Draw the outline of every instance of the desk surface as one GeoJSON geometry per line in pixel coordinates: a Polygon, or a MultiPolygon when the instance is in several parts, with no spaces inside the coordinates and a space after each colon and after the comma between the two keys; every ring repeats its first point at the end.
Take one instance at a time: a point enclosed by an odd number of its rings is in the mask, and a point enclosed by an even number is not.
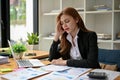
{"type": "MultiPolygon", "coordinates": [[[[9,63],[8,63],[1,65],[0,64],[0,69],[9,68],[13,69],[17,69],[18,67],[16,63],[12,57],[10,60],[9,58],[9,63]]],[[[42,61],[42,62],[47,65],[48,64],[50,64],[50,62],[45,60],[42,61]]],[[[119,76],[114,80],[120,80],[120,76],[119,76]]],[[[5,74],[7,73],[0,73],[0,75],[5,74]]],[[[35,80],[39,77],[32,79],[35,80]]],[[[1,79],[1,78],[0,77],[0,79],[1,79]]]]}
{"type": "Polygon", "coordinates": [[[25,54],[28,53],[36,53],[36,56],[25,56],[24,54],[23,58],[35,58],[39,59],[48,57],[49,56],[49,52],[45,51],[35,50],[28,50],[30,51],[26,51],[25,54]]]}
{"type": "MultiPolygon", "coordinates": [[[[34,58],[32,59],[36,58],[39,59],[48,57],[49,53],[46,51],[33,50],[30,50],[25,52],[26,53],[36,53],[36,56],[25,56],[24,54],[23,58],[34,58]]],[[[8,63],[1,65],[0,64],[0,69],[7,68],[14,69],[18,68],[17,64],[16,63],[13,59],[9,59],[9,63],[8,63]]],[[[46,61],[42,61],[46,64],[48,63],[46,61]]]]}
{"type": "MultiPolygon", "coordinates": [[[[18,69],[17,63],[15,62],[13,58],[10,58],[9,61],[9,63],[4,64],[0,65],[0,69],[2,69],[9,68],[15,70],[13,69],[18,69]]],[[[41,63],[42,61],[45,65],[50,64],[50,62],[46,60],[41,60],[41,63]]],[[[9,72],[3,73],[0,72],[0,80],[2,80],[1,77],[1,75],[8,73],[9,72]]],[[[35,77],[33,80],[36,79],[35,77]]]]}
{"type": "MultiPolygon", "coordinates": [[[[18,66],[16,62],[15,62],[13,58],[10,58],[9,61],[9,63],[3,64],[0,65],[0,69],[3,69],[8,68],[13,69],[13,70],[18,68],[18,66]]],[[[47,60],[41,60],[41,62],[42,62],[46,65],[51,63],[47,60]]],[[[1,74],[6,74],[4,73],[0,73],[1,74]]]]}
{"type": "MultiPolygon", "coordinates": [[[[3,64],[0,65],[0,69],[11,68],[9,69],[14,69],[18,68],[17,64],[12,57],[10,60],[9,58],[9,63],[3,64]]],[[[1,72],[1,74],[2,74],[2,73],[1,72]]]]}
{"type": "MultiPolygon", "coordinates": [[[[49,56],[49,52],[45,51],[35,50],[29,50],[24,53],[36,53],[36,56],[25,56],[24,54],[23,58],[35,58],[39,59],[48,57],[49,56]]],[[[0,48],[0,52],[5,51],[6,51],[10,48],[0,48]]]]}

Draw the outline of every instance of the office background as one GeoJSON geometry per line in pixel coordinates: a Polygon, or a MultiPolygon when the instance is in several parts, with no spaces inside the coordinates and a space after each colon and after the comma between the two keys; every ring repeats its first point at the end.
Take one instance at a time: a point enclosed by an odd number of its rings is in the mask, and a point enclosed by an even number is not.
{"type": "MultiPolygon", "coordinates": [[[[117,37],[117,34],[120,33],[120,22],[119,24],[120,18],[120,1],[118,0],[1,0],[0,3],[0,15],[1,33],[1,47],[7,47],[7,39],[14,40],[23,40],[23,42],[26,38],[26,33],[28,32],[32,32],[36,33],[37,32],[40,37],[39,38],[39,49],[48,51],[51,43],[53,39],[53,37],[55,33],[54,31],[55,27],[55,19],[58,13],[64,8],[70,6],[76,8],[79,12],[84,21],[85,24],[88,29],[96,31],[96,32],[98,36],[98,44],[99,48],[110,49],[120,49],[120,37],[117,37]],[[25,21],[26,23],[21,26],[17,27],[18,24],[15,23],[18,23],[13,21],[14,24],[11,25],[11,9],[14,9],[10,7],[13,6],[15,7],[18,12],[22,11],[21,12],[25,10],[25,14],[22,15],[26,15],[25,21]],[[20,31],[25,31],[25,33],[24,33],[20,31]],[[25,3],[25,4],[23,3],[24,1],[25,3]],[[25,9],[22,8],[25,7],[25,9]]],[[[20,17],[20,14],[16,14],[19,15],[20,17]]],[[[21,23],[23,22],[18,22],[21,23]]]]}

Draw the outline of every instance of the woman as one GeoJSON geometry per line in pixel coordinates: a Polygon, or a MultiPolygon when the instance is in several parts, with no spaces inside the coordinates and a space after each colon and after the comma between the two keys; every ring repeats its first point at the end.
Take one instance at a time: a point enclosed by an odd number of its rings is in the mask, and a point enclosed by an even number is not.
{"type": "Polygon", "coordinates": [[[57,17],[56,34],[55,34],[53,42],[50,49],[49,60],[50,60],[52,64],[61,65],[65,65],[73,67],[91,68],[100,68],[98,61],[98,53],[97,38],[96,33],[87,29],[86,28],[83,21],[78,12],[74,8],[70,7],[63,9],[63,10],[57,17]]]}

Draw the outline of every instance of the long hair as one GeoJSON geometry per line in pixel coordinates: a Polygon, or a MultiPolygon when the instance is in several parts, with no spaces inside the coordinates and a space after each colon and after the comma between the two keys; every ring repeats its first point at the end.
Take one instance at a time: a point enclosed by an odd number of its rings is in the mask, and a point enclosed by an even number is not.
{"type": "MultiPolygon", "coordinates": [[[[77,10],[71,7],[69,7],[64,9],[63,9],[57,17],[57,22],[60,21],[61,16],[64,15],[68,15],[72,17],[74,18],[72,19],[78,20],[78,23],[77,24],[79,29],[83,31],[84,32],[88,32],[89,31],[85,26],[83,21],[81,17],[77,11],[77,10]]],[[[71,48],[71,44],[66,38],[66,37],[68,33],[66,33],[66,32],[62,34],[61,37],[60,50],[61,48],[60,52],[62,55],[67,54],[69,53],[71,48]]]]}

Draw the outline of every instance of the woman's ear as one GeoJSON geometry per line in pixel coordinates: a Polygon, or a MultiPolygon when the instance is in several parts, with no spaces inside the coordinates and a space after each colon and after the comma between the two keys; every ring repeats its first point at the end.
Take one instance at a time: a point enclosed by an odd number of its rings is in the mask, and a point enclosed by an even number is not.
{"type": "Polygon", "coordinates": [[[76,22],[77,24],[79,20],[79,19],[77,17],[76,22]]]}

